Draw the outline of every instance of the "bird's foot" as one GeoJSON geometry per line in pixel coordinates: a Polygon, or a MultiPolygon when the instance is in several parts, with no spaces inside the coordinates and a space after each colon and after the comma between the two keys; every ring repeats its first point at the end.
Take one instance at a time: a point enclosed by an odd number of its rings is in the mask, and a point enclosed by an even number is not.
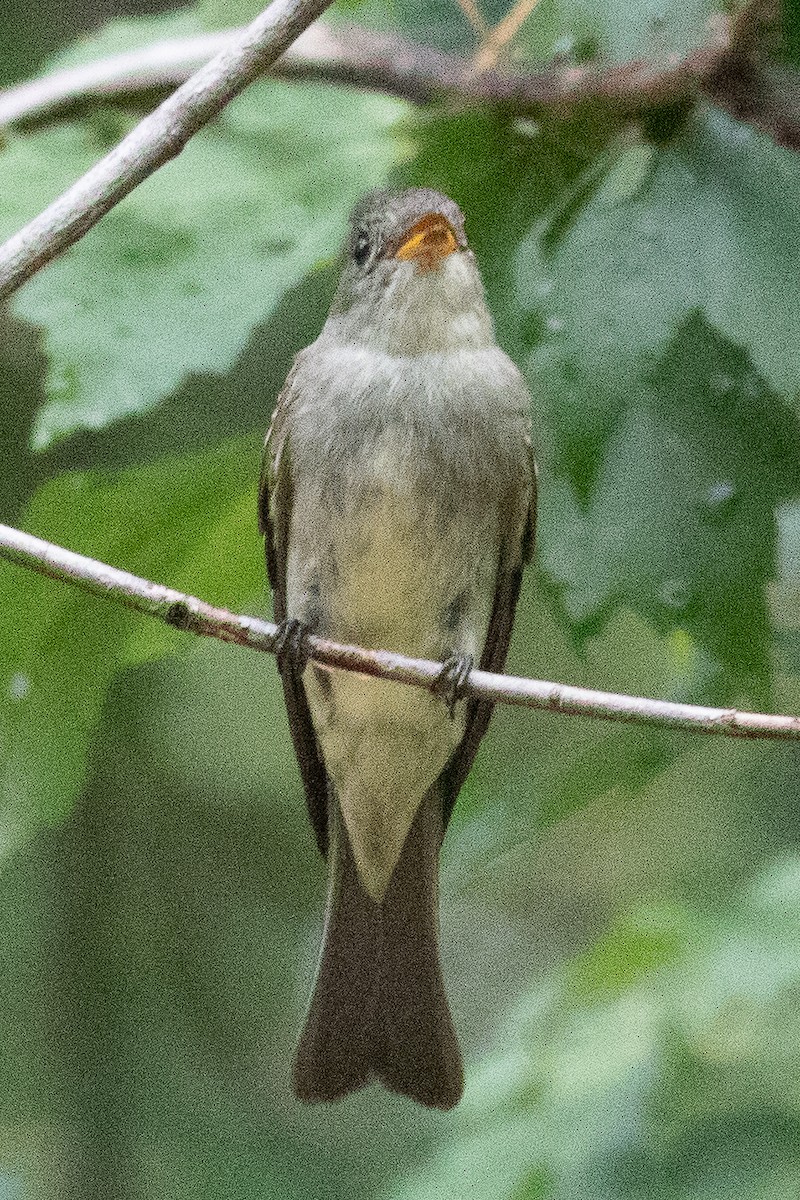
{"type": "Polygon", "coordinates": [[[470,673],[474,666],[474,657],[469,654],[449,656],[443,663],[433,688],[434,694],[439,695],[445,702],[451,719],[454,719],[456,704],[467,695],[466,684],[470,673]]]}
{"type": "Polygon", "coordinates": [[[278,668],[281,673],[288,668],[301,674],[309,659],[308,637],[310,632],[309,628],[295,618],[288,618],[279,623],[274,643],[274,652],[278,668]]]}

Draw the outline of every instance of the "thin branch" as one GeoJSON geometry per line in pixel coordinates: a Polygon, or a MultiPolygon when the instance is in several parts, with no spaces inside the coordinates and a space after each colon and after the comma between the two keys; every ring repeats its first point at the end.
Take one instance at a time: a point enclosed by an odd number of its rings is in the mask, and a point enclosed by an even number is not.
{"type": "Polygon", "coordinates": [[[479,36],[484,37],[488,30],[488,27],[475,1],[476,0],[456,0],[458,6],[462,11],[473,29],[479,36]]]}
{"type": "MultiPolygon", "coordinates": [[[[705,76],[713,70],[727,47],[727,22],[714,21],[709,42],[682,58],[659,63],[639,61],[613,65],[555,65],[529,74],[501,70],[476,73],[468,60],[412,42],[398,35],[376,33],[357,26],[318,24],[302,35],[270,70],[274,74],[293,79],[311,79],[382,91],[419,104],[437,99],[501,104],[514,115],[569,117],[577,106],[598,103],[612,108],[620,121],[634,118],[659,105],[678,103],[696,96],[705,76]]],[[[216,34],[171,40],[53,74],[0,93],[0,127],[56,114],[77,102],[97,96],[115,96],[174,87],[210,55],[229,45],[242,31],[234,30],[216,34]]]]}
{"type": "MultiPolygon", "coordinates": [[[[53,115],[76,101],[88,98],[175,87],[184,82],[191,73],[230,46],[243,29],[230,29],[222,32],[165,40],[147,45],[132,51],[94,60],[78,66],[55,71],[0,92],[0,127],[53,115]]],[[[314,32],[313,26],[298,41],[314,32]]]]}
{"type": "MultiPolygon", "coordinates": [[[[270,69],[272,73],[286,78],[324,81],[347,86],[378,90],[419,104],[439,100],[501,105],[509,114],[536,119],[571,119],[577,109],[592,105],[620,123],[639,118],[658,106],[683,106],[702,95],[739,118],[755,125],[779,143],[800,150],[800,100],[796,78],[774,80],[760,57],[767,17],[761,10],[775,0],[752,0],[733,25],[720,15],[710,20],[708,41],[685,56],[655,63],[639,60],[622,64],[553,65],[529,74],[496,69],[477,73],[466,59],[411,42],[398,35],[375,33],[354,25],[317,24],[302,34],[270,69]],[[753,34],[750,14],[757,11],[760,19],[753,34]]],[[[176,87],[212,55],[231,48],[244,32],[238,29],[163,42],[49,75],[0,93],[0,127],[51,117],[88,99],[160,92],[176,87]]],[[[2,259],[5,248],[0,248],[0,284],[3,288],[2,259]]],[[[80,228],[61,248],[81,236],[80,228]]]]}
{"type": "Polygon", "coordinates": [[[226,47],[132,130],[130,134],[48,208],[0,247],[0,300],[9,295],[28,278],[85,234],[99,219],[148,176],[183,149],[189,139],[282,54],[293,41],[328,7],[332,0],[276,0],[226,47]]]}
{"type": "Polygon", "coordinates": [[[501,20],[487,32],[478,51],[473,58],[472,65],[474,70],[481,72],[494,67],[501,52],[514,37],[523,24],[538,5],[539,0],[516,0],[516,2],[501,20]]]}
{"type": "MultiPolygon", "coordinates": [[[[59,581],[70,583],[96,596],[108,597],[138,612],[161,619],[179,629],[274,654],[277,625],[215,607],[199,599],[75,553],[5,525],[0,525],[0,557],[59,581]]],[[[800,740],[800,718],[698,706],[623,695],[473,670],[468,677],[465,690],[470,696],[568,715],[583,716],[737,737],[800,740]]],[[[381,650],[367,650],[314,636],[309,638],[310,657],[319,664],[433,690],[441,673],[441,664],[381,650]]]]}

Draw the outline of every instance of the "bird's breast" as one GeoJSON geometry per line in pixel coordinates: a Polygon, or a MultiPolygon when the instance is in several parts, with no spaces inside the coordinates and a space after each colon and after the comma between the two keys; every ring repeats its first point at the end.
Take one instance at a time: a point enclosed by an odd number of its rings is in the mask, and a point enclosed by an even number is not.
{"type": "Polygon", "coordinates": [[[357,350],[337,353],[335,375],[327,352],[305,358],[302,370],[317,369],[307,388],[301,384],[291,430],[294,494],[290,552],[306,582],[305,591],[319,596],[325,630],[333,637],[433,657],[451,615],[461,612],[468,623],[471,606],[479,627],[493,592],[505,509],[510,490],[527,488],[525,392],[515,391],[516,369],[496,347],[491,353],[428,356],[406,361],[357,350]]]}
{"type": "Polygon", "coordinates": [[[369,643],[401,649],[408,653],[430,654],[440,634],[441,615],[467,576],[473,573],[479,553],[491,556],[496,531],[487,539],[485,528],[480,552],[474,516],[461,509],[453,490],[430,468],[430,459],[397,430],[388,429],[376,440],[345,483],[341,516],[344,520],[331,522],[331,543],[337,567],[337,583],[330,598],[331,621],[343,633],[348,629],[369,643]]]}

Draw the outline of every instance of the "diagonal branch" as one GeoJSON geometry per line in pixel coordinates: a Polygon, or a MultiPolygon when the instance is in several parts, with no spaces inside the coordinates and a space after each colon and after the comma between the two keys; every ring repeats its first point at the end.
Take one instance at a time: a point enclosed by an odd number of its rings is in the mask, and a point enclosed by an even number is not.
{"type": "Polygon", "coordinates": [[[501,52],[511,41],[538,4],[540,0],[516,0],[504,17],[492,28],[486,32],[479,49],[472,59],[473,69],[478,73],[494,67],[501,52]]]}
{"type": "MultiPolygon", "coordinates": [[[[5,525],[0,525],[0,557],[59,581],[68,582],[92,594],[113,599],[131,609],[162,620],[182,630],[231,642],[262,652],[274,653],[277,629],[273,623],[214,607],[199,599],[75,553],[5,525]]],[[[800,716],[759,714],[622,695],[475,670],[469,676],[464,691],[473,697],[569,715],[594,717],[639,724],[740,737],[800,740],[800,716]]],[[[441,673],[441,663],[411,658],[396,653],[342,645],[317,636],[309,638],[310,657],[319,664],[433,690],[441,673]]]]}
{"type": "Polygon", "coordinates": [[[484,36],[488,31],[488,27],[477,5],[476,0],[455,0],[467,19],[473,30],[480,36],[484,36]]]}
{"type": "MultiPolygon", "coordinates": [[[[686,105],[702,95],[758,126],[782,144],[800,150],[800,105],[780,95],[763,70],[751,42],[741,37],[741,20],[732,28],[723,20],[712,21],[710,40],[685,56],[658,63],[638,61],[615,65],[556,66],[530,74],[494,70],[477,73],[467,61],[392,35],[372,33],[356,27],[317,28],[294,50],[291,45],[332,0],[275,0],[247,29],[171,42],[55,75],[0,94],[0,125],[53,111],[85,95],[184,83],[107,155],[49,207],[0,247],[0,301],[8,296],[37,271],[80,239],[101,217],[159,167],[179,153],[193,134],[217,115],[245,86],[273,65],[285,76],[316,79],[385,91],[421,103],[440,98],[492,103],[515,115],[568,118],[587,103],[606,109],[617,122],[640,117],[655,107],[686,105]],[[213,52],[217,55],[187,79],[188,71],[213,52]]],[[[759,6],[774,0],[749,0],[759,6]]]]}
{"type": "Polygon", "coordinates": [[[0,248],[0,300],[8,296],[28,278],[84,235],[101,217],[159,167],[180,152],[194,133],[219,114],[226,104],[275,61],[299,35],[328,7],[332,0],[276,0],[226,47],[132,130],[130,134],[67,191],[0,248]]]}

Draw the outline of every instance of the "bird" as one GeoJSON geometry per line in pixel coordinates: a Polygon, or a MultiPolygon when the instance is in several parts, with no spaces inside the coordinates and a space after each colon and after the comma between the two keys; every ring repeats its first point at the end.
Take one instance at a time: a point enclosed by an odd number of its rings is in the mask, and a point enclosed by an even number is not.
{"type": "Polygon", "coordinates": [[[311,825],[328,867],[328,899],[314,990],[292,1066],[293,1093],[304,1103],[336,1100],[374,1081],[429,1108],[451,1109],[463,1094],[464,1066],[443,982],[439,944],[438,866],[444,832],[491,716],[492,702],[468,695],[466,681],[474,664],[493,672],[504,668],[524,568],[533,555],[536,513],[536,469],[531,440],[531,396],[522,374],[498,344],[461,210],[452,199],[427,187],[368,192],[352,211],[333,305],[317,339],[297,354],[276,404],[264,445],[258,508],[278,632],[276,655],[311,825]],[[308,658],[308,634],[438,661],[443,665],[432,692],[324,667],[308,658]]]}

